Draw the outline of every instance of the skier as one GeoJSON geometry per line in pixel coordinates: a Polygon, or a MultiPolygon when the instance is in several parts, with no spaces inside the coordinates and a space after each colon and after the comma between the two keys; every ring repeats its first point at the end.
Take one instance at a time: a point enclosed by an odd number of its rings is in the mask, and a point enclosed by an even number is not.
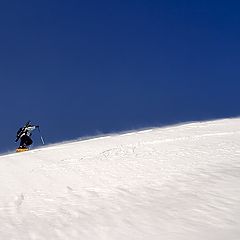
{"type": "Polygon", "coordinates": [[[39,128],[39,126],[37,125],[32,125],[31,126],[30,121],[26,123],[25,126],[22,127],[18,130],[15,142],[17,142],[20,138],[20,144],[18,149],[21,150],[28,150],[28,146],[30,146],[33,142],[31,138],[29,137],[33,134],[31,132],[37,128],[39,128]]]}

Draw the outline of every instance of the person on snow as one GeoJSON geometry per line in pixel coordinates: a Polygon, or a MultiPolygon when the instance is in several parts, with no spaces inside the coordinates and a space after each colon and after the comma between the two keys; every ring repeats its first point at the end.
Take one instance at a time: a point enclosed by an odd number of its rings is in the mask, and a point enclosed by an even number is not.
{"type": "Polygon", "coordinates": [[[20,138],[20,142],[19,149],[25,149],[33,143],[32,139],[29,137],[32,135],[32,131],[40,127],[37,125],[32,125],[31,126],[30,121],[26,123],[24,127],[22,127],[18,130],[15,142],[17,142],[20,138]]]}

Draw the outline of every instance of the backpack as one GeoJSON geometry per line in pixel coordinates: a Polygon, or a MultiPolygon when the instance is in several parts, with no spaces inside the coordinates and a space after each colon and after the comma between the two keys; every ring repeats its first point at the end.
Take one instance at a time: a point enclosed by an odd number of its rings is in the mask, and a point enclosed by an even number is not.
{"type": "Polygon", "coordinates": [[[28,121],[25,125],[24,127],[19,128],[19,130],[17,132],[16,138],[15,142],[17,142],[24,131],[25,131],[26,127],[28,127],[30,125],[30,121],[28,121]]]}

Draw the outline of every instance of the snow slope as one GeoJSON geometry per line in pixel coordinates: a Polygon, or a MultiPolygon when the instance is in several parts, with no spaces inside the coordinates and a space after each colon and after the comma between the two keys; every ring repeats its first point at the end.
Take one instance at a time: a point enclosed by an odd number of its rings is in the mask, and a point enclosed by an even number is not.
{"type": "Polygon", "coordinates": [[[119,135],[109,136],[47,147],[30,151],[25,153],[11,154],[0,157],[0,240],[38,240],[42,239],[57,240],[80,239],[103,240],[144,240],[160,239],[169,240],[240,240],[240,118],[207,122],[193,123],[165,128],[152,129],[119,135]]]}

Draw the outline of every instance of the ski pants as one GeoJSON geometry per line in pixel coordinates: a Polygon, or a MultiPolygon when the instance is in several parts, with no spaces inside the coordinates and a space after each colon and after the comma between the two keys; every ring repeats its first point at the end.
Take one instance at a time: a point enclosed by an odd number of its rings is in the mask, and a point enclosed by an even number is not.
{"type": "Polygon", "coordinates": [[[31,138],[29,136],[25,135],[23,136],[22,136],[20,140],[21,140],[20,143],[20,147],[25,147],[31,145],[33,142],[31,138]]]}

